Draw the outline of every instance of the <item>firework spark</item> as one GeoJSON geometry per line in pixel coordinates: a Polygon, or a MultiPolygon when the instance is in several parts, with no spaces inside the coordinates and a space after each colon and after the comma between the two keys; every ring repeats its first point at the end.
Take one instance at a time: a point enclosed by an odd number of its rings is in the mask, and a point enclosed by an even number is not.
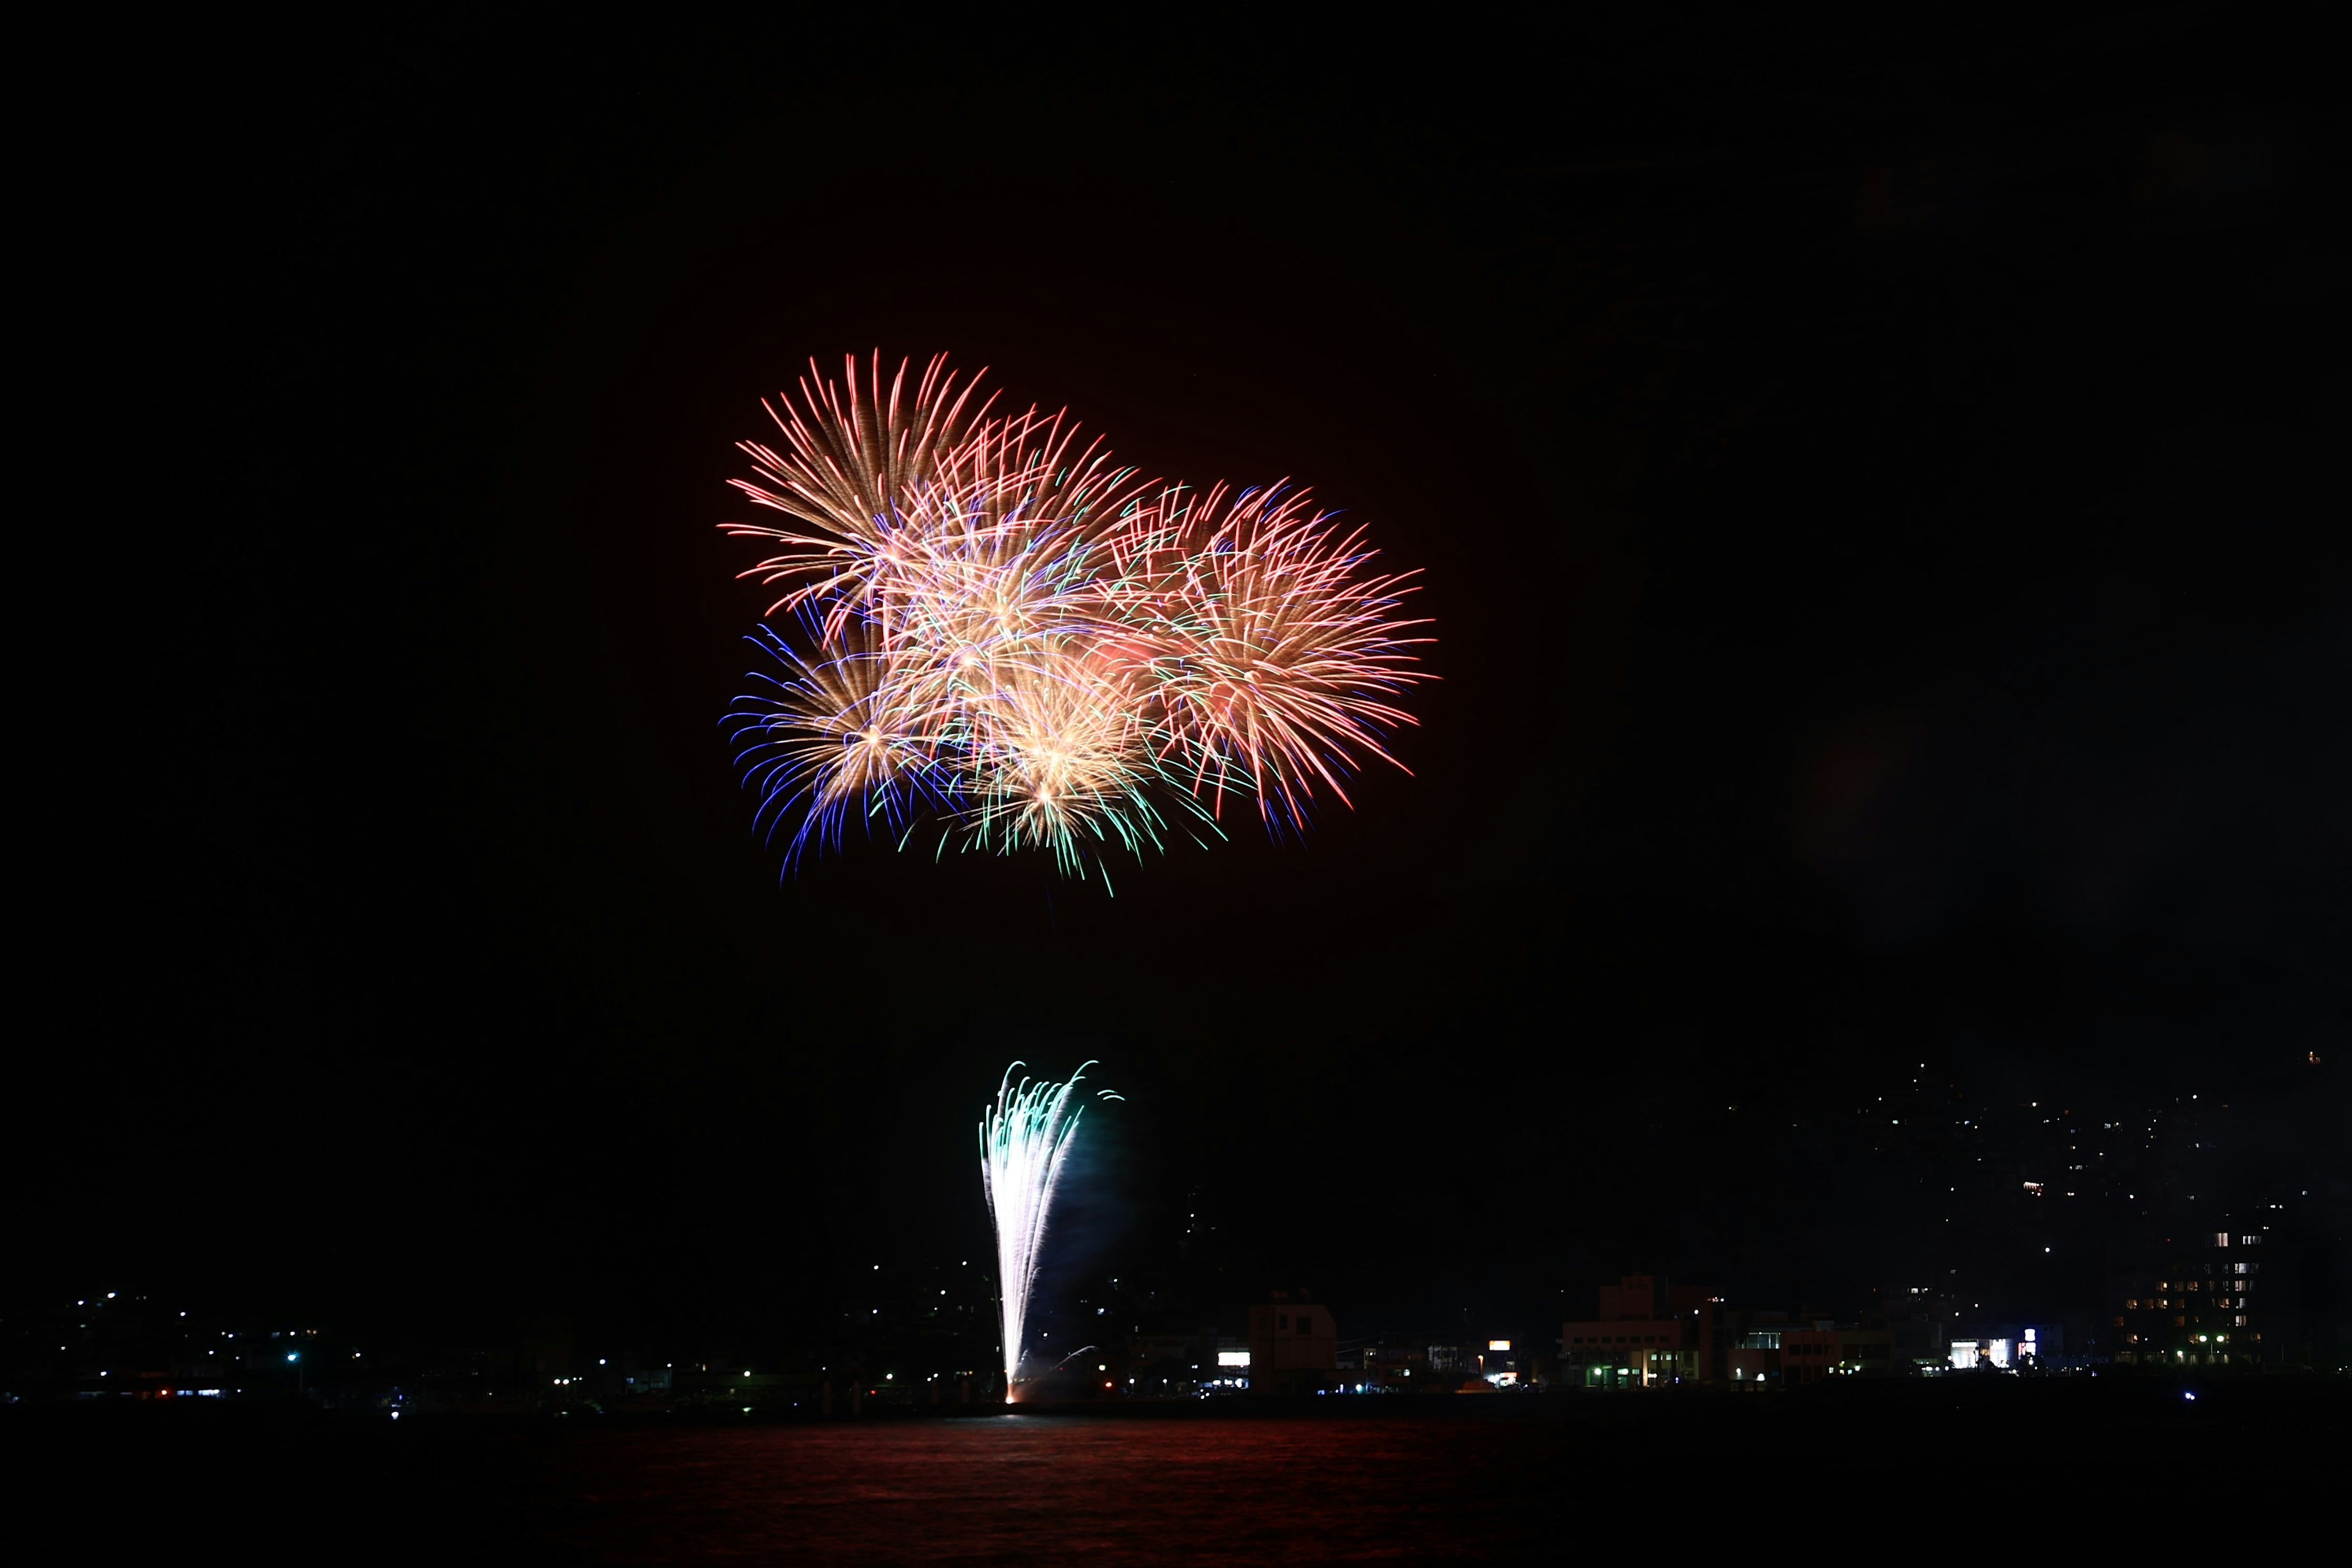
{"type": "Polygon", "coordinates": [[[1001,414],[935,358],[909,391],[904,363],[885,387],[878,354],[864,371],[852,358],[840,383],[803,377],[798,400],[768,405],[782,445],[744,444],[758,477],[735,482],[751,502],[789,521],[726,525],[781,547],[743,574],[783,590],[768,610],[796,635],[764,626],[756,639],[780,667],[729,714],[765,832],[791,826],[787,863],[812,844],[839,843],[852,816],[884,826],[902,847],[925,822],[967,848],[1048,850],[1065,871],[1082,875],[1108,848],[1161,847],[1171,832],[1216,835],[1229,797],[1252,796],[1270,831],[1300,829],[1322,790],[1348,805],[1345,782],[1364,756],[1397,764],[1383,737],[1414,719],[1393,700],[1419,680],[1417,621],[1401,613],[1413,574],[1374,574],[1361,529],[1341,530],[1303,488],[1208,489],[1138,479],[1061,413],[1001,414]]]}
{"type": "MultiPolygon", "coordinates": [[[[1011,1072],[1025,1064],[1016,1061],[1007,1068],[994,1103],[985,1110],[979,1130],[984,1193],[996,1235],[1003,1350],[1008,1402],[1013,1399],[1023,1352],[1025,1319],[1055,1192],[1084,1107],[1073,1100],[1089,1060],[1066,1082],[1012,1082],[1011,1072]]],[[[1098,1097],[1116,1100],[1119,1096],[1102,1089],[1098,1097]]]]}

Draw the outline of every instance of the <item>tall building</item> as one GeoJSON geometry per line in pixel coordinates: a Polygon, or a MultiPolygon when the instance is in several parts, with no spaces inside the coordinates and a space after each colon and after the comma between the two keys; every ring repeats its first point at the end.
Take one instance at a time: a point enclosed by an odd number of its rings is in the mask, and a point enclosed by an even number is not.
{"type": "Polygon", "coordinates": [[[2118,1247],[2109,1277],[2109,1321],[2105,1334],[2116,1363],[2147,1367],[2241,1365],[2284,1360],[2296,1349],[2290,1292],[2275,1269],[2266,1275],[2263,1229],[2242,1226],[2231,1230],[2153,1238],[2118,1247]]]}

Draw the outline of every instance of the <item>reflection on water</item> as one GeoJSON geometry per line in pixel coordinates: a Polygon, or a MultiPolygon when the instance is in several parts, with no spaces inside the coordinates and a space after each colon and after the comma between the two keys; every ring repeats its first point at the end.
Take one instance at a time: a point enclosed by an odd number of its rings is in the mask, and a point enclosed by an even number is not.
{"type": "MultiPolygon", "coordinates": [[[[2319,1508],[2341,1495],[2341,1454],[2352,1450],[2352,1384],[2338,1379],[2021,1379],[1996,1376],[1824,1387],[1780,1396],[1693,1394],[1332,1401],[1328,1408],[1176,1406],[1092,1414],[880,1419],[726,1426],[452,1417],[392,1423],[374,1414],[278,1406],[0,1409],[0,1466],[19,1498],[99,1540],[158,1521],[157,1545],[198,1540],[235,1561],[452,1568],[460,1563],[1248,1563],[1548,1561],[1620,1543],[1738,1560],[1795,1540],[1950,1543],[1955,1530],[2013,1537],[2021,1508],[2059,1503],[2105,1528],[2121,1518],[2112,1500],[2145,1494],[2148,1454],[2192,1454],[2205,1490],[2319,1508]],[[104,1498],[96,1510],[59,1506],[77,1495],[104,1498]]],[[[2140,1510],[2171,1531],[2172,1512],[2140,1510]]]]}
{"type": "Polygon", "coordinates": [[[1615,1396],[1399,1401],[1396,1415],[1349,1404],[1327,1415],[1026,1415],[716,1429],[583,1430],[537,1450],[530,1546],[571,1562],[1027,1563],[1094,1559],[1111,1563],[1545,1562],[1621,1541],[1748,1555],[1801,1534],[1925,1540],[1919,1500],[1952,1474],[2010,1473],[2032,1455],[2036,1484],[1992,1489],[1933,1523],[1934,1540],[1968,1526],[2013,1531],[2016,1508],[2059,1482],[2086,1499],[2136,1485],[2149,1446],[2182,1445],[2216,1468],[2276,1489],[2315,1485],[2352,1439],[2352,1389],[2266,1379],[2201,1387],[2193,1404],[2168,1381],[1990,1379],[1979,1385],[1916,1382],[1770,1397],[1615,1396]]]}
{"type": "Polygon", "coordinates": [[[551,1542],[588,1562],[751,1560],[895,1563],[1024,1562],[1081,1554],[1129,1563],[1188,1562],[1507,1560],[1525,1554],[1550,1487],[1543,1476],[1573,1436],[1550,1426],[1418,1421],[1137,1420],[1013,1415],[994,1419],[597,1435],[549,1456],[568,1500],[551,1542]]]}

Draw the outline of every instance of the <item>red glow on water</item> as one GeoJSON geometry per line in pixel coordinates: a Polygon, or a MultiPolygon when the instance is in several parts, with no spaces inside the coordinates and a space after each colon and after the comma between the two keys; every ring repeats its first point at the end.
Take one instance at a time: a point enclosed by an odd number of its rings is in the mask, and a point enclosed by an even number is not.
{"type": "Polygon", "coordinates": [[[1024,1414],[996,1420],[877,1421],[646,1432],[583,1433],[548,1456],[562,1522],[550,1544],[591,1563],[730,1561],[1032,1563],[1082,1555],[1125,1563],[1265,1561],[1433,1561],[1458,1553],[1464,1509],[1475,1510],[1484,1541],[1538,1539],[1549,1479],[1570,1457],[1552,1425],[1385,1419],[1130,1418],[1024,1414]]]}

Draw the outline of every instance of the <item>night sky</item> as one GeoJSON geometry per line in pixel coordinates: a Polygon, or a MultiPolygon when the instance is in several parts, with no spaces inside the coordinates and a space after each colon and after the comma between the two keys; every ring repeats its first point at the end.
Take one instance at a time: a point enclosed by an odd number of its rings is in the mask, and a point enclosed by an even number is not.
{"type": "Polygon", "coordinates": [[[6,1203],[16,1296],[127,1288],[486,1338],[541,1313],[644,1344],[799,1344],[878,1262],[897,1278],[984,1251],[972,1123],[1013,1057],[1123,1091],[1094,1118],[1064,1285],[1118,1271],[1225,1319],[1270,1285],[1308,1285],[1355,1331],[1476,1321],[1535,1331],[1637,1267],[1763,1304],[1840,1310],[1929,1280],[2016,1312],[2092,1307],[2113,1237],[2256,1205],[2340,1271],[2352,1020],[2352,554],[2344,523],[2340,111],[2295,19],[2177,5],[2033,30],[1784,31],[1746,14],[1434,35],[761,25],[698,34],[505,33],[449,20],[304,38],[194,35],[100,90],[53,150],[61,222],[34,314],[43,401],[28,465],[58,474],[20,590],[30,803],[6,1203]],[[1424,581],[1439,643],[1400,756],[1308,837],[1113,863],[1117,897],[1014,860],[849,851],[779,877],[717,722],[754,658],[734,447],[806,361],[948,352],[1020,403],[1064,406],[1151,473],[1308,483],[1424,581]],[[2019,1195],[2079,1163],[2076,1198],[2019,1195]]]}

